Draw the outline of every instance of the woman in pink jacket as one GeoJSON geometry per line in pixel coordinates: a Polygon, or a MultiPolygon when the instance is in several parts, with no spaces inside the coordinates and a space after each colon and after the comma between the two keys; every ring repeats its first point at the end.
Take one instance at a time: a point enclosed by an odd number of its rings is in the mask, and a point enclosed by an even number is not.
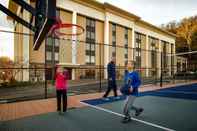
{"type": "Polygon", "coordinates": [[[56,89],[57,103],[57,111],[61,111],[61,107],[62,97],[63,99],[63,112],[66,112],[67,108],[67,92],[68,86],[67,84],[68,74],[67,70],[65,70],[61,67],[57,67],[56,72],[55,81],[56,79],[55,84],[56,89]]]}

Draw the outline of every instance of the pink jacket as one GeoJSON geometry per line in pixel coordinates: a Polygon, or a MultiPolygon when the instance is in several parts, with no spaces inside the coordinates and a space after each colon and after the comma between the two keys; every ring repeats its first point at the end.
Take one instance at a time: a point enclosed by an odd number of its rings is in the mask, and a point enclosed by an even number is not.
{"type": "Polygon", "coordinates": [[[67,72],[62,73],[64,74],[58,73],[56,73],[56,78],[55,76],[56,82],[55,81],[56,90],[62,90],[66,89],[67,90],[68,89],[68,85],[67,82],[68,76],[67,72]]]}

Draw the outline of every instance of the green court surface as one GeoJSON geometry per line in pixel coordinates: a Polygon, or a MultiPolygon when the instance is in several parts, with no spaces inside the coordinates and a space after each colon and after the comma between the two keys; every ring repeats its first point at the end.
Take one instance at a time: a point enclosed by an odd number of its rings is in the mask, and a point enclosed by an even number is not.
{"type": "MultiPolygon", "coordinates": [[[[142,115],[138,117],[137,118],[137,119],[152,123],[175,130],[180,131],[196,131],[197,129],[197,123],[196,125],[197,119],[197,101],[193,100],[178,99],[162,97],[148,96],[143,96],[145,97],[140,97],[135,101],[135,105],[138,107],[142,107],[145,109],[142,115]]],[[[119,102],[107,104],[108,105],[100,105],[100,107],[113,111],[113,112],[122,113],[122,109],[121,108],[123,104],[124,103],[119,101],[119,102]]]]}
{"type": "Polygon", "coordinates": [[[197,119],[197,100],[191,100],[168,98],[164,97],[148,96],[144,96],[136,99],[135,104],[137,106],[143,107],[145,109],[143,113],[138,117],[133,119],[130,123],[124,124],[121,123],[122,115],[122,109],[123,101],[118,101],[110,103],[98,105],[97,106],[89,105],[83,108],[67,110],[69,111],[63,115],[60,115],[56,112],[24,118],[16,120],[7,121],[5,122],[1,122],[0,131],[61,131],[122,131],[160,131],[164,130],[191,131],[197,131],[197,124],[196,126],[197,119]]]}

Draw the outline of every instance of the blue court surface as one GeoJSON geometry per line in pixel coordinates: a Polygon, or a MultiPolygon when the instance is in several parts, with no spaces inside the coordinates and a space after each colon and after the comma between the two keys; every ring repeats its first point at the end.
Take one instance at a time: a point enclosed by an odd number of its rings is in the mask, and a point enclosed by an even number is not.
{"type": "Polygon", "coordinates": [[[162,130],[167,131],[197,131],[197,84],[192,84],[192,85],[172,87],[173,88],[163,89],[153,91],[141,93],[135,102],[136,106],[144,108],[144,112],[140,116],[136,117],[133,116],[132,121],[126,124],[122,124],[121,121],[123,117],[122,113],[124,102],[124,97],[122,96],[120,100],[114,100],[114,98],[110,96],[110,101],[103,101],[102,99],[98,99],[82,101],[81,103],[88,106],[83,108],[73,109],[68,110],[68,112],[63,115],[60,115],[56,112],[50,113],[14,120],[3,122],[1,122],[0,127],[0,131],[56,131],[119,131],[158,131],[162,130]]]}

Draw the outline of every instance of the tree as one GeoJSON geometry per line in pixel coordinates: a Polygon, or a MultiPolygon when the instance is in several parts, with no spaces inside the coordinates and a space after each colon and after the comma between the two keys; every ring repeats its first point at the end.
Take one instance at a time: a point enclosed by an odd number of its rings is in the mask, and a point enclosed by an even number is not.
{"type": "Polygon", "coordinates": [[[175,21],[170,21],[170,22],[166,24],[162,24],[161,27],[163,29],[172,33],[176,34],[177,32],[178,23],[175,21]]]}
{"type": "Polygon", "coordinates": [[[178,28],[177,29],[177,35],[185,40],[188,47],[188,51],[192,51],[191,46],[192,42],[192,38],[194,34],[197,30],[197,20],[195,20],[195,17],[191,17],[187,19],[186,18],[182,20],[178,28]]]}
{"type": "Polygon", "coordinates": [[[2,56],[4,57],[0,57],[0,69],[1,67],[0,74],[0,81],[1,79],[4,83],[6,80],[10,80],[11,78],[12,70],[8,69],[11,68],[12,68],[13,62],[9,57],[8,57],[2,56]]]}
{"type": "Polygon", "coordinates": [[[170,21],[170,22],[166,24],[162,24],[161,27],[161,28],[165,30],[173,33],[177,35],[176,42],[176,51],[181,52],[185,52],[195,50],[192,48],[196,47],[197,41],[195,41],[196,36],[197,32],[197,16],[195,16],[191,17],[182,19],[180,22],[172,21],[170,21]]]}
{"type": "MultiPolygon", "coordinates": [[[[177,30],[177,35],[183,38],[186,42],[188,49],[189,52],[193,51],[192,50],[192,41],[193,41],[192,39],[195,33],[196,31],[197,33],[197,21],[196,17],[191,17],[187,19],[186,18],[182,20],[182,22],[180,24],[179,28],[177,30]]],[[[193,64],[192,60],[193,62],[192,58],[192,54],[189,54],[188,65],[188,66],[191,71],[192,67],[192,62],[193,64]]]]}
{"type": "MultiPolygon", "coordinates": [[[[177,35],[176,42],[176,52],[182,52],[195,51],[193,50],[197,51],[197,15],[191,17],[182,19],[180,22],[172,21],[166,24],[162,24],[161,28],[162,27],[165,30],[173,33],[177,35]]],[[[190,55],[185,55],[183,56],[188,58],[188,66],[190,70],[192,66],[190,65],[193,63],[197,63],[196,59],[197,55],[197,54],[188,54],[190,55]]]]}
{"type": "Polygon", "coordinates": [[[9,57],[3,56],[4,57],[0,57],[0,80],[4,81],[3,82],[3,83],[8,82],[12,82],[16,81],[15,78],[18,72],[22,71],[21,70],[20,67],[21,69],[21,65],[24,65],[20,62],[16,62],[12,61],[9,57]]]}
{"type": "Polygon", "coordinates": [[[193,51],[194,50],[197,51],[197,31],[193,34],[192,39],[191,47],[193,51]]]}

